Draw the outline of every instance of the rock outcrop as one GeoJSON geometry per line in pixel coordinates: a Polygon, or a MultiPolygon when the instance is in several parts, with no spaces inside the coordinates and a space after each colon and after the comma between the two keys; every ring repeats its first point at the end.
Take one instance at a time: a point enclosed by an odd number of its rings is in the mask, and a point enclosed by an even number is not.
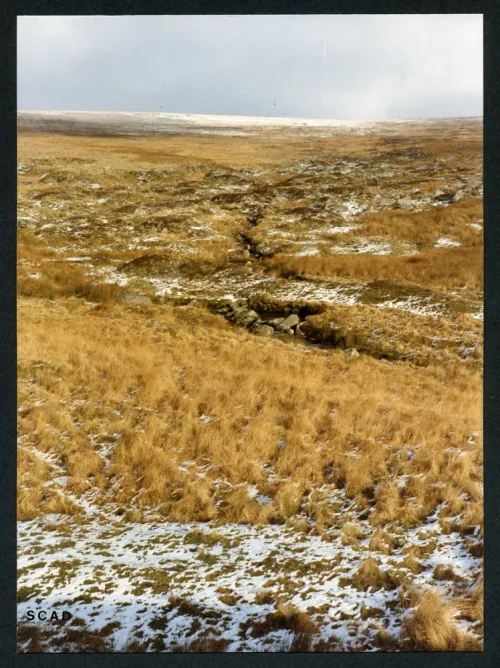
{"type": "MultiPolygon", "coordinates": [[[[275,334],[295,334],[297,329],[301,323],[300,317],[294,313],[285,314],[281,317],[266,319],[264,316],[262,319],[258,312],[248,307],[248,303],[246,299],[231,300],[232,299],[219,299],[209,303],[210,310],[222,316],[238,325],[250,328],[253,333],[264,336],[271,336],[275,334]]],[[[304,337],[304,333],[298,335],[304,337]]]]}
{"type": "Polygon", "coordinates": [[[291,314],[284,319],[277,327],[278,331],[283,333],[288,332],[300,323],[300,319],[298,315],[294,314],[291,314]]]}
{"type": "Polygon", "coordinates": [[[148,305],[152,304],[151,298],[145,295],[137,294],[126,294],[128,295],[123,295],[118,298],[120,302],[130,305],[148,305]]]}

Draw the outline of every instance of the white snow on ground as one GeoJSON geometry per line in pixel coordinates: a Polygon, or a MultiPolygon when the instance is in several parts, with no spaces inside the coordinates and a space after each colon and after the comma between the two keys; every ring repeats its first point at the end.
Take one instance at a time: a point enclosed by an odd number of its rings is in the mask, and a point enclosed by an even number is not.
{"type": "MultiPolygon", "coordinates": [[[[195,131],[208,134],[246,134],[252,130],[261,131],[265,128],[273,129],[302,131],[306,130],[319,132],[326,136],[330,134],[365,134],[379,132],[384,129],[390,130],[392,126],[396,126],[412,124],[425,125],[442,124],[448,122],[455,123],[457,119],[393,119],[389,121],[351,120],[307,118],[263,117],[220,115],[184,114],[147,112],[82,111],[18,111],[17,116],[19,130],[32,129],[42,130],[56,128],[60,130],[68,129],[78,124],[87,131],[105,129],[111,132],[124,133],[156,133],[182,131],[195,131]]],[[[468,119],[482,124],[481,116],[468,119]]]]}
{"type": "MultiPolygon", "coordinates": [[[[77,497],[66,490],[68,476],[52,454],[24,445],[21,437],[19,446],[48,463],[52,473],[45,486],[54,485],[82,510],[81,517],[52,515],[18,523],[18,620],[25,625],[27,611],[41,609],[69,610],[76,625],[83,623],[88,630],[97,632],[111,622],[117,623],[108,640],[116,650],[124,649],[135,639],[142,641],[162,637],[165,651],[206,633],[229,641],[227,651],[279,651],[284,639],[294,640],[289,631],[275,630],[261,637],[251,629],[273,612],[279,599],[308,614],[320,629],[315,639],[337,640],[341,649],[351,649],[361,642],[363,649],[374,649],[370,642],[381,626],[397,637],[403,620],[398,588],[361,591],[354,587],[351,579],[367,557],[374,558],[380,568],[393,576],[408,577],[415,588],[437,588],[446,600],[456,593],[456,582],[434,579],[435,566],[452,566],[463,594],[476,584],[481,575],[482,557],[472,557],[466,546],[468,538],[455,531],[443,531],[439,521],[442,503],[422,525],[407,530],[397,522],[385,528],[397,541],[389,556],[370,549],[369,542],[374,530],[365,511],[356,509],[355,503],[333,484],[325,484],[318,490],[324,502],[332,506],[339,521],[324,537],[298,532],[281,525],[254,526],[242,524],[176,523],[162,521],[157,507],[145,509],[142,523],[130,523],[118,510],[117,503],[96,504],[92,492],[77,497]],[[342,532],[345,523],[354,521],[363,534],[358,545],[345,545],[342,532]],[[411,548],[421,548],[422,573],[412,574],[403,562],[411,548]],[[377,625],[372,617],[360,619],[361,606],[378,609],[377,625]],[[265,591],[271,596],[268,603],[257,602],[255,597],[265,591]],[[229,601],[220,597],[223,593],[232,595],[229,601]]],[[[257,485],[242,485],[259,505],[273,501],[270,496],[260,494],[257,485]]],[[[46,626],[51,638],[64,637],[68,627],[46,626]]],[[[113,434],[110,443],[98,453],[106,459],[121,434],[113,434]]],[[[211,465],[185,461],[184,467],[195,467],[202,477],[211,465]]],[[[474,623],[460,621],[464,630],[474,633],[474,623]]],[[[277,477],[271,467],[265,469],[270,482],[277,477]]],[[[410,475],[399,477],[398,485],[403,488],[410,475]]],[[[210,417],[202,414],[199,419],[207,423],[210,417]]],[[[59,651],[55,643],[48,651],[59,651]]]]}
{"type": "Polygon", "coordinates": [[[339,244],[330,247],[329,249],[332,254],[341,255],[361,254],[380,255],[410,255],[419,253],[414,244],[400,242],[396,245],[390,243],[382,240],[359,238],[349,243],[339,244]]]}
{"type": "Polygon", "coordinates": [[[329,249],[331,253],[341,255],[360,254],[383,255],[389,255],[392,250],[392,246],[390,243],[381,241],[372,241],[360,239],[349,244],[331,246],[329,249]]]}
{"type": "Polygon", "coordinates": [[[365,211],[368,208],[367,205],[360,205],[356,200],[352,199],[344,203],[344,210],[341,214],[345,219],[349,219],[358,215],[365,211]]]}
{"type": "MultiPolygon", "coordinates": [[[[179,276],[151,277],[147,279],[158,296],[170,296],[192,298],[235,298],[261,292],[265,292],[277,298],[287,300],[308,299],[327,303],[353,305],[363,302],[363,292],[370,287],[368,283],[338,284],[316,281],[276,278],[271,276],[251,273],[247,275],[235,274],[225,270],[205,279],[192,279],[179,276]]],[[[412,295],[389,299],[371,304],[378,308],[392,308],[405,311],[417,315],[441,315],[449,307],[447,295],[440,297],[438,293],[431,295],[412,295]]],[[[106,276],[105,282],[125,286],[133,279],[109,266],[98,270],[100,274],[106,276]]],[[[468,311],[472,318],[483,320],[483,310],[480,305],[476,307],[472,305],[468,311]]]]}
{"type": "Polygon", "coordinates": [[[379,308],[388,308],[402,310],[417,315],[431,316],[432,315],[440,315],[443,311],[443,304],[441,304],[434,299],[423,296],[414,296],[413,295],[390,300],[386,300],[375,305],[379,308]]]}
{"type": "Polygon", "coordinates": [[[316,248],[310,248],[301,251],[295,254],[297,256],[312,256],[319,255],[320,251],[316,248]]]}
{"type": "Polygon", "coordinates": [[[434,245],[434,247],[438,248],[443,247],[457,247],[461,246],[461,243],[455,240],[449,238],[443,237],[442,237],[438,239],[438,240],[434,245]]]}
{"type": "Polygon", "coordinates": [[[329,234],[343,234],[348,232],[352,230],[358,229],[361,225],[351,224],[352,225],[334,226],[321,231],[324,233],[329,234]]]}
{"type": "MultiPolygon", "coordinates": [[[[271,592],[274,600],[284,593],[278,578],[284,574],[292,587],[288,601],[320,623],[320,637],[326,639],[335,636],[345,648],[365,633],[369,639],[376,633],[371,620],[362,621],[359,616],[361,604],[382,610],[381,625],[394,634],[398,634],[402,619],[397,590],[359,591],[348,583],[365,558],[372,555],[383,570],[394,569],[404,572],[402,548],[388,555],[371,552],[363,540],[360,547],[343,546],[340,529],[330,531],[329,539],[297,533],[282,526],[183,524],[151,521],[140,524],[130,524],[116,516],[99,513],[81,523],[57,515],[18,524],[18,587],[24,600],[18,605],[18,620],[23,620],[29,608],[69,609],[74,618],[83,620],[90,630],[99,630],[110,622],[120,622],[120,628],[114,630],[112,640],[116,647],[143,631],[143,640],[160,635],[148,625],[156,618],[165,621],[165,630],[160,633],[167,647],[194,639],[207,628],[216,636],[230,640],[228,651],[276,650],[286,631],[277,631],[262,638],[254,638],[248,633],[240,634],[242,623],[261,621],[275,609],[273,603],[257,604],[255,596],[263,590],[271,592]],[[171,596],[185,599],[202,611],[182,615],[168,602],[171,596]],[[223,603],[217,590],[225,586],[237,599],[234,605],[223,603]],[[196,533],[211,537],[213,545],[197,544],[190,536],[196,533]],[[194,634],[191,630],[194,618],[201,624],[194,634]]],[[[456,574],[473,583],[481,569],[481,558],[472,558],[466,549],[464,540],[458,533],[443,534],[437,518],[438,509],[425,526],[404,532],[404,547],[435,544],[434,549],[421,559],[424,569],[420,575],[411,575],[415,587],[438,587],[446,598],[450,593],[450,582],[434,580],[431,573],[437,565],[452,565],[456,574]]],[[[339,517],[345,514],[352,503],[336,490],[335,499],[344,501],[339,517]]],[[[366,520],[358,522],[368,538],[373,531],[366,520]]]]}

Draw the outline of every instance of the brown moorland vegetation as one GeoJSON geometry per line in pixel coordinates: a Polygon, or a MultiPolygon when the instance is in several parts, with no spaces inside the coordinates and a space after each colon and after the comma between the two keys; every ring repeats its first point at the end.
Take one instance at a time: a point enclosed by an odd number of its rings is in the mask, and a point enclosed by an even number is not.
{"type": "Polygon", "coordinates": [[[231,644],[219,625],[232,615],[243,620],[236,632],[242,647],[274,651],[397,651],[475,651],[481,649],[483,522],[482,471],[482,323],[478,317],[483,285],[482,193],[476,181],[481,169],[481,132],[466,125],[414,128],[384,135],[312,137],[298,131],[286,138],[275,132],[244,136],[85,137],[36,133],[19,135],[18,323],[18,516],[23,538],[19,610],[58,587],[75,582],[74,606],[106,602],[115,585],[94,566],[83,591],[78,555],[44,564],[36,555],[45,536],[55,537],[47,552],[70,554],[76,539],[99,528],[105,537],[88,539],[85,546],[109,565],[114,541],[130,530],[139,532],[127,542],[126,554],[134,556],[143,531],[155,535],[136,570],[118,560],[110,566],[114,578],[131,578],[123,590],[164,603],[162,611],[125,639],[106,623],[102,632],[80,620],[54,634],[22,624],[18,636],[24,652],[51,649],[91,651],[225,651],[231,644]],[[299,314],[303,336],[262,336],[211,311],[207,304],[226,295],[241,298],[261,316],[299,314]],[[232,580],[226,564],[243,539],[230,528],[256,536],[266,531],[293,532],[294,552],[278,540],[232,580]],[[182,564],[147,563],[171,537],[173,554],[189,554],[182,564]],[[191,638],[168,636],[173,615],[189,619],[191,638]],[[443,182],[465,194],[444,204],[433,195],[443,182]],[[197,593],[214,582],[213,599],[200,601],[197,593]],[[307,554],[319,543],[326,552],[308,561],[307,554]],[[413,198],[410,211],[397,205],[400,198],[413,198]],[[358,212],[345,214],[346,201],[358,212]],[[313,574],[315,586],[302,584],[313,574]],[[461,556],[450,565],[449,553],[461,556]]]}

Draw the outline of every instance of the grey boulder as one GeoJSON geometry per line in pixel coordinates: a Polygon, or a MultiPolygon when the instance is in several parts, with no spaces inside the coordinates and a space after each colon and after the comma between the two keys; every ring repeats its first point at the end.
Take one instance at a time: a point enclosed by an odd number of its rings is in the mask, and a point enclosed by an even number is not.
{"type": "Polygon", "coordinates": [[[299,337],[305,338],[306,334],[304,330],[306,325],[306,323],[304,322],[300,322],[296,327],[295,331],[295,335],[299,337]]]}
{"type": "Polygon", "coordinates": [[[151,298],[145,295],[137,295],[139,294],[133,295],[124,295],[118,298],[120,299],[118,300],[126,304],[133,305],[148,305],[152,304],[151,298]]]}
{"type": "Polygon", "coordinates": [[[281,322],[278,326],[278,330],[281,332],[287,332],[295,326],[299,324],[300,318],[295,314],[291,314],[281,322]]]}
{"type": "Polygon", "coordinates": [[[268,337],[273,335],[274,331],[273,327],[262,323],[256,323],[251,327],[251,331],[255,334],[262,336],[266,336],[268,337]]]}
{"type": "Polygon", "coordinates": [[[451,201],[455,194],[455,191],[447,186],[441,186],[436,189],[434,194],[433,199],[440,201],[451,201]]]}
{"type": "Polygon", "coordinates": [[[466,180],[467,186],[472,189],[475,189],[480,187],[480,180],[478,177],[474,176],[469,176],[466,180]]]}
{"type": "Polygon", "coordinates": [[[414,201],[409,198],[400,198],[397,202],[398,207],[401,209],[405,210],[409,210],[413,209],[414,205],[414,201]]]}
{"type": "Polygon", "coordinates": [[[259,319],[259,315],[255,311],[251,310],[243,310],[237,312],[234,318],[234,320],[238,325],[247,326],[251,325],[259,319]]]}

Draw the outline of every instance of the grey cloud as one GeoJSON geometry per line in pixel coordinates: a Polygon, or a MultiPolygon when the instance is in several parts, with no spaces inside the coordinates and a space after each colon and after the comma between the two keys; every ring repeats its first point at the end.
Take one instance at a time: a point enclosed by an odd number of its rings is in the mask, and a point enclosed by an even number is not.
{"type": "Polygon", "coordinates": [[[478,15],[266,16],[18,17],[18,108],[27,109],[158,111],[200,113],[372,119],[482,114],[482,17],[478,15]]]}

